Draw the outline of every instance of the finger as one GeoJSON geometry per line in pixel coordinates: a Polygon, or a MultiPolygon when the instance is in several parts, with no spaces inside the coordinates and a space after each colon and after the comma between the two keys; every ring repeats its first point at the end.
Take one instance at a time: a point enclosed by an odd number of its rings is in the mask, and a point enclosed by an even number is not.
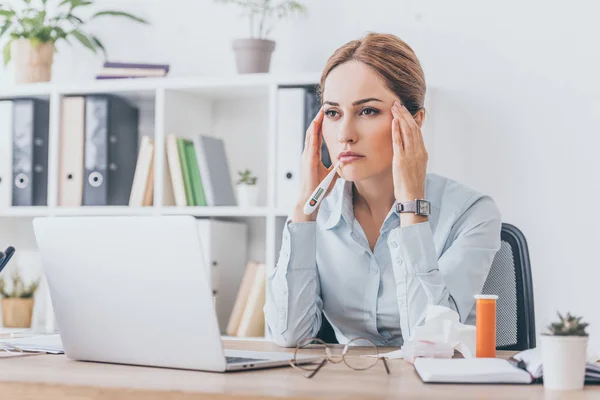
{"type": "Polygon", "coordinates": [[[317,114],[313,119],[307,130],[305,138],[305,149],[309,147],[310,147],[310,142],[312,138],[314,132],[317,127],[320,130],[323,118],[323,107],[321,107],[317,113],[317,114]]]}
{"type": "Polygon", "coordinates": [[[420,148],[424,148],[424,144],[421,131],[419,126],[414,118],[406,108],[403,104],[399,109],[399,113],[403,118],[410,132],[412,147],[417,149],[420,148]]]}
{"type": "MultiPolygon", "coordinates": [[[[327,196],[331,190],[332,190],[335,185],[336,182],[340,175],[339,172],[341,167],[341,163],[340,166],[334,176],[331,183],[330,183],[329,187],[326,192],[325,196],[327,196]]],[[[332,164],[327,170],[331,173],[331,169],[336,165],[332,164]]]]}
{"type": "Polygon", "coordinates": [[[313,127],[311,134],[311,140],[310,144],[311,150],[312,155],[316,157],[320,155],[320,148],[322,140],[322,124],[324,112],[323,114],[323,108],[321,108],[312,123],[313,127]]]}
{"type": "Polygon", "coordinates": [[[395,105],[392,111],[395,116],[399,121],[400,129],[404,150],[407,152],[412,152],[414,149],[414,132],[407,120],[406,117],[402,111],[403,106],[397,107],[399,106],[395,105]]]}
{"type": "Polygon", "coordinates": [[[402,154],[404,150],[400,129],[399,121],[396,117],[392,121],[392,129],[393,149],[395,154],[402,155],[402,154]]]}

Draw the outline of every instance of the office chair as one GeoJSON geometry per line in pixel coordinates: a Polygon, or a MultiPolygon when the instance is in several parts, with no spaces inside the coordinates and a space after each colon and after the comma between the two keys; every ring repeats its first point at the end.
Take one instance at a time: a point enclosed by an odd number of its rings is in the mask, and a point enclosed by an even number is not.
{"type": "Polygon", "coordinates": [[[490,271],[481,293],[498,295],[497,312],[497,350],[524,350],[536,347],[534,307],[533,292],[531,270],[529,255],[526,239],[520,230],[511,224],[503,223],[501,233],[501,247],[494,259],[490,271]]]}
{"type": "MultiPolygon", "coordinates": [[[[482,291],[485,294],[494,294],[499,296],[497,307],[497,350],[524,350],[536,347],[534,308],[532,281],[528,248],[525,237],[519,229],[512,225],[503,222],[501,233],[501,247],[494,259],[482,291]]],[[[323,313],[321,326],[318,337],[327,343],[338,343],[333,329],[323,313]]]]}

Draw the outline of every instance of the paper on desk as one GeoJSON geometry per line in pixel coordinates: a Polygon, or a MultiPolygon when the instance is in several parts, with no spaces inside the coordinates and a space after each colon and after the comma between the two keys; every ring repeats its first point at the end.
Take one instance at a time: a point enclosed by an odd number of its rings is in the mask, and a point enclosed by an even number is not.
{"type": "Polygon", "coordinates": [[[0,345],[6,343],[16,347],[24,351],[35,352],[44,352],[50,354],[63,354],[64,352],[61,339],[59,334],[53,334],[49,335],[42,335],[30,336],[6,339],[0,339],[0,345]]]}
{"type": "MultiPolygon", "coordinates": [[[[403,352],[400,348],[400,350],[397,350],[386,353],[379,354],[380,357],[384,357],[388,359],[402,359],[403,357],[403,352]]],[[[376,357],[374,356],[369,356],[372,357],[376,357]]]]}
{"type": "Polygon", "coordinates": [[[466,358],[470,358],[475,356],[476,339],[476,331],[475,326],[467,325],[461,323],[457,312],[447,307],[436,305],[432,305],[427,309],[424,324],[415,328],[410,338],[412,340],[430,341],[440,343],[445,343],[457,350],[466,358]]]}

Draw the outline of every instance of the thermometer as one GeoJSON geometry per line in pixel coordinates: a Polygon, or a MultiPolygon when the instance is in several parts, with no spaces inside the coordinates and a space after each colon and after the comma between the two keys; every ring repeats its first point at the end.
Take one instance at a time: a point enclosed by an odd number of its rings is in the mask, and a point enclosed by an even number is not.
{"type": "Polygon", "coordinates": [[[312,214],[320,203],[333,179],[337,171],[337,169],[340,164],[338,163],[329,173],[319,185],[311,195],[309,199],[305,205],[303,211],[307,215],[312,214]]]}

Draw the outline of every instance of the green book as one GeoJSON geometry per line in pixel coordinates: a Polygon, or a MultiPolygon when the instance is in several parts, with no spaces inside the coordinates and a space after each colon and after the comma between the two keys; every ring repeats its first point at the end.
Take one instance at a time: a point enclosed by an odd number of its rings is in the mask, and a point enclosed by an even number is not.
{"type": "Polygon", "coordinates": [[[182,171],[182,176],[185,189],[186,199],[187,206],[191,206],[195,205],[192,186],[192,181],[188,162],[187,158],[186,144],[186,140],[182,138],[177,138],[177,143],[179,159],[182,171]]]}
{"type": "Polygon", "coordinates": [[[188,163],[188,168],[189,168],[192,181],[192,190],[194,194],[195,205],[200,206],[207,206],[207,205],[198,164],[195,150],[194,145],[192,141],[186,140],[185,144],[187,152],[186,156],[188,163]]]}

